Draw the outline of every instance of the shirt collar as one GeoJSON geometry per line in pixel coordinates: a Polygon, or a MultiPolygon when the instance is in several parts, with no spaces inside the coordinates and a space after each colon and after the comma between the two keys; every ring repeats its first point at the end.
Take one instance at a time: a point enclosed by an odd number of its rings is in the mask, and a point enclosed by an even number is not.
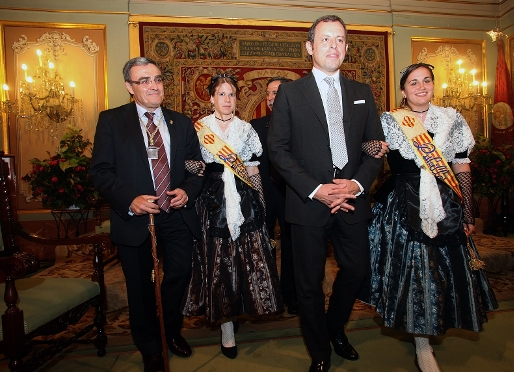
{"type": "MultiPolygon", "coordinates": [[[[136,102],[136,106],[139,118],[143,117],[146,112],[153,112],[144,108],[138,104],[136,102]]],[[[160,107],[159,107],[153,111],[155,114],[155,118],[159,118],[162,117],[162,111],[160,107]]]]}
{"type": "Polygon", "coordinates": [[[329,76],[333,77],[334,79],[335,86],[338,86],[340,83],[340,73],[336,73],[332,75],[328,75],[315,67],[312,67],[312,72],[315,78],[317,84],[319,87],[322,82],[326,84],[326,82],[324,82],[324,79],[329,76]]]}

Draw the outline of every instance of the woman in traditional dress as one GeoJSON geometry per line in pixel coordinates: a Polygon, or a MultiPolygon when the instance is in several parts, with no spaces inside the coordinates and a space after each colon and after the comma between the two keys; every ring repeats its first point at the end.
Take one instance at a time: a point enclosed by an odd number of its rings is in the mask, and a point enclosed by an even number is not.
{"type": "Polygon", "coordinates": [[[483,270],[474,271],[469,264],[473,257],[467,245],[468,237],[474,230],[474,220],[472,208],[472,187],[469,154],[475,142],[469,127],[462,115],[452,108],[444,108],[430,104],[434,94],[434,81],[433,66],[423,63],[418,63],[409,66],[401,72],[400,85],[403,98],[400,109],[382,113],[381,120],[390,151],[387,158],[392,174],[376,195],[372,220],[369,230],[371,254],[371,286],[368,300],[382,317],[385,326],[413,334],[418,368],[425,372],[439,370],[428,336],[443,335],[448,328],[458,328],[479,332],[487,319],[486,312],[497,307],[496,299],[483,270]]]}
{"type": "Polygon", "coordinates": [[[197,210],[203,226],[203,240],[195,243],[192,276],[184,302],[184,314],[188,316],[205,315],[208,322],[221,324],[221,349],[224,355],[230,358],[237,357],[233,323],[239,315],[244,313],[254,316],[273,314],[283,310],[279,279],[270,241],[265,224],[265,212],[262,185],[258,168],[259,162],[255,160],[263,151],[257,134],[251,125],[235,116],[238,87],[236,78],[226,74],[213,76],[208,89],[213,107],[213,114],[199,120],[195,125],[199,136],[203,159],[206,165],[204,173],[205,178],[203,190],[196,202],[197,210]]]}

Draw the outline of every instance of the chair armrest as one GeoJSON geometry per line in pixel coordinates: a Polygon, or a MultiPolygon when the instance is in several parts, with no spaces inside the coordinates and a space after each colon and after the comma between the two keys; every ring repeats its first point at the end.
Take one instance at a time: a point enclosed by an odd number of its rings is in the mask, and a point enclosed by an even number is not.
{"type": "Polygon", "coordinates": [[[17,236],[35,243],[49,245],[85,244],[98,244],[102,249],[106,249],[111,243],[109,233],[93,234],[89,234],[77,237],[67,238],[48,238],[28,231],[16,221],[14,221],[10,224],[13,230],[13,235],[17,236]]]}
{"type": "Polygon", "coordinates": [[[16,253],[12,256],[0,258],[0,268],[5,274],[7,278],[12,278],[17,279],[25,276],[34,272],[38,270],[40,266],[39,260],[32,254],[25,252],[20,253],[16,253]]]}

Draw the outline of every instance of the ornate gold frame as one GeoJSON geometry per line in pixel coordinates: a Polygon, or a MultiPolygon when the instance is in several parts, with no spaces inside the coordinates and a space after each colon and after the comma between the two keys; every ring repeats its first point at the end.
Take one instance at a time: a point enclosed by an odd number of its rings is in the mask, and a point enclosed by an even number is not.
{"type": "MultiPolygon", "coordinates": [[[[107,83],[107,69],[106,26],[99,24],[79,24],[0,21],[0,85],[8,82],[10,87],[14,87],[19,79],[19,68],[15,62],[18,54],[9,49],[13,41],[22,35],[28,35],[29,40],[33,39],[34,35],[39,35],[41,31],[46,32],[58,31],[64,35],[73,35],[72,39],[76,41],[74,45],[69,47],[79,51],[84,42],[83,38],[86,34],[93,35],[100,48],[92,58],[91,70],[83,63],[67,63],[66,68],[87,81],[91,81],[93,92],[88,89],[88,93],[78,97],[85,107],[90,107],[89,116],[108,108],[107,83]]],[[[21,135],[20,128],[16,128],[20,125],[14,114],[10,118],[10,123],[17,123],[9,129],[6,114],[2,112],[2,148],[4,152],[13,154],[18,157],[16,162],[17,174],[21,177],[27,170],[30,165],[23,158],[35,156],[30,152],[25,155],[27,148],[39,147],[36,151],[42,151],[41,158],[47,157],[45,151],[51,151],[58,144],[59,140],[43,140],[43,143],[34,144],[33,141],[40,141],[40,137],[34,137],[29,145],[20,140],[21,135]]],[[[86,120],[84,123],[86,127],[84,135],[89,132],[88,136],[93,136],[96,120],[86,120]]],[[[26,190],[22,190],[22,184],[18,183],[18,191],[20,210],[28,203],[20,203],[26,190]]],[[[6,98],[2,90],[2,99],[6,98]]],[[[33,44],[32,40],[28,44],[33,44]]]]}
{"type": "MultiPolygon", "coordinates": [[[[480,82],[486,81],[489,87],[484,90],[491,95],[491,87],[494,87],[494,82],[487,82],[486,55],[486,40],[442,38],[433,38],[411,37],[411,47],[412,63],[418,62],[419,51],[427,48],[428,57],[424,61],[434,65],[435,84],[434,93],[437,98],[443,94],[442,85],[446,80],[446,72],[443,65],[439,62],[449,53],[455,53],[462,59],[471,59],[476,56],[476,63],[474,67],[477,71],[476,80],[480,82]],[[440,50],[442,47],[447,49],[440,50]]],[[[470,115],[464,115],[473,132],[483,132],[484,135],[488,136],[488,114],[481,113],[474,116],[470,115]]],[[[438,104],[436,99],[434,103],[438,104]]]]}
{"type": "MultiPolygon", "coordinates": [[[[129,16],[129,49],[130,59],[139,56],[140,52],[139,27],[139,22],[174,23],[178,23],[220,25],[268,26],[276,28],[279,27],[302,27],[309,28],[313,22],[274,21],[270,20],[236,19],[211,18],[189,17],[140,16],[129,16]]],[[[347,30],[354,30],[372,31],[383,32],[388,32],[387,47],[389,51],[388,58],[388,63],[390,67],[394,66],[392,36],[393,38],[392,28],[384,26],[374,26],[352,25],[347,25],[347,30]]],[[[389,83],[389,103],[390,107],[394,107],[395,97],[395,92],[394,83],[389,83]]],[[[390,79],[391,82],[395,79],[390,79]]]]}

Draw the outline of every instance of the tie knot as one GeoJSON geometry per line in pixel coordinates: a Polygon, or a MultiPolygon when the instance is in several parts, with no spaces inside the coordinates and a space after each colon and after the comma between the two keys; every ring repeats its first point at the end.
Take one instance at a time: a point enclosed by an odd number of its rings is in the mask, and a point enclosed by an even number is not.
{"type": "Polygon", "coordinates": [[[145,115],[148,119],[150,123],[151,120],[153,123],[153,118],[155,114],[154,112],[145,112],[144,116],[145,115]]]}
{"type": "Polygon", "coordinates": [[[333,87],[334,85],[335,79],[332,77],[326,77],[324,80],[326,81],[329,86],[329,87],[333,87]]]}

